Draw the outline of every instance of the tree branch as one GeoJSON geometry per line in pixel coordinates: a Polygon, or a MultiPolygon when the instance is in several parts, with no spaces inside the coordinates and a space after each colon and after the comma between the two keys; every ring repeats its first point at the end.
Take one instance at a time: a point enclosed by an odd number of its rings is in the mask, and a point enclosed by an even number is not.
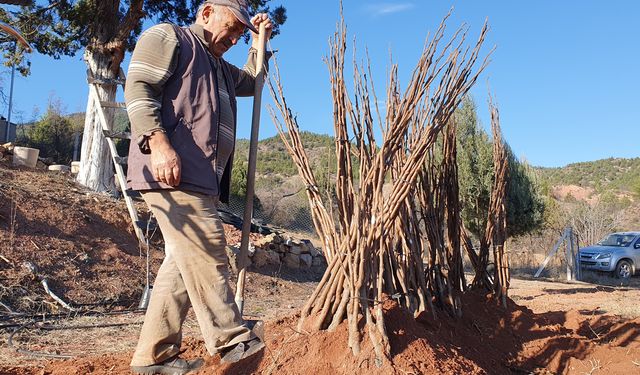
{"type": "Polygon", "coordinates": [[[115,41],[123,42],[123,48],[125,47],[124,44],[129,37],[131,33],[137,26],[141,18],[143,18],[145,14],[143,10],[144,0],[132,0],[130,4],[129,9],[127,13],[120,24],[118,33],[115,39],[115,41]]]}

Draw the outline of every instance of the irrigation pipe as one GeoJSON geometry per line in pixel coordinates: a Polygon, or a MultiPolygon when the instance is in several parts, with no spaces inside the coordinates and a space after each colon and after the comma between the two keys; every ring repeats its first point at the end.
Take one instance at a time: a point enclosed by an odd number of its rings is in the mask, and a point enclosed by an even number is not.
{"type": "MultiPolygon", "coordinates": [[[[135,308],[137,309],[130,309],[115,311],[100,312],[91,310],[81,311],[76,310],[74,315],[61,313],[55,314],[40,314],[36,313],[30,314],[20,314],[9,316],[7,320],[12,321],[25,319],[40,320],[50,320],[73,319],[78,317],[95,316],[110,316],[123,315],[135,313],[144,313],[144,310],[135,308]]],[[[20,325],[22,323],[9,323],[7,324],[0,325],[0,329],[5,328],[12,328],[20,325]]]]}

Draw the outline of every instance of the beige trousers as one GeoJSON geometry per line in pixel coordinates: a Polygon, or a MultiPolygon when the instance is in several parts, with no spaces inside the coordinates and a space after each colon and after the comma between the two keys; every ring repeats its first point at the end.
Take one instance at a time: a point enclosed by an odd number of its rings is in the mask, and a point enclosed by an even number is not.
{"type": "Polygon", "coordinates": [[[180,349],[182,337],[182,326],[190,306],[193,308],[208,351],[213,356],[222,349],[253,338],[253,333],[244,325],[228,282],[229,274],[225,249],[226,241],[223,227],[216,208],[217,198],[198,193],[175,190],[153,190],[141,194],[155,216],[165,241],[165,258],[157,274],[138,344],[131,363],[132,366],[145,366],[161,362],[178,354],[180,349]]]}

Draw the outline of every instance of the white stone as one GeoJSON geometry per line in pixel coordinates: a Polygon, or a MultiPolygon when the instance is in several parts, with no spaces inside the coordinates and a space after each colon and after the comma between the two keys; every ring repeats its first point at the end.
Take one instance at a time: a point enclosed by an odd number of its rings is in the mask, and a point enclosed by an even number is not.
{"type": "Polygon", "coordinates": [[[12,162],[14,166],[25,166],[31,168],[35,168],[37,164],[38,160],[39,153],[39,149],[24,147],[16,146],[13,150],[13,160],[12,162]]]}
{"type": "Polygon", "coordinates": [[[71,172],[72,174],[76,174],[79,172],[80,168],[80,162],[78,161],[74,161],[72,162],[71,163],[71,172]]]}
{"type": "Polygon", "coordinates": [[[272,251],[267,251],[267,253],[269,257],[269,263],[275,265],[280,265],[281,263],[280,256],[278,252],[272,251]]]}
{"type": "Polygon", "coordinates": [[[64,172],[68,172],[70,171],[70,167],[65,165],[50,165],[48,168],[49,171],[64,172]]]}
{"type": "Polygon", "coordinates": [[[321,256],[317,256],[319,257],[314,257],[312,262],[312,266],[315,267],[323,266],[325,263],[325,261],[323,257],[321,256]]]}
{"type": "Polygon", "coordinates": [[[319,248],[316,248],[313,244],[309,243],[307,247],[309,254],[313,257],[321,256],[322,254],[319,248]]]}

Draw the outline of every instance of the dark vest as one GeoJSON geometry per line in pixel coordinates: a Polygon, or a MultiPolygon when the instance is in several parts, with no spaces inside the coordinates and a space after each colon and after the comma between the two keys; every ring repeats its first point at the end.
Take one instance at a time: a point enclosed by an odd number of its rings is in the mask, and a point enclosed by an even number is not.
{"type": "MultiPolygon", "coordinates": [[[[228,202],[233,152],[226,165],[220,186],[217,181],[216,164],[219,119],[218,106],[218,84],[210,55],[198,38],[189,29],[173,26],[179,43],[179,50],[176,69],[164,86],[161,111],[162,125],[165,129],[173,147],[181,158],[182,166],[181,182],[177,189],[195,191],[210,195],[219,196],[221,201],[228,202]]],[[[141,152],[136,142],[131,142],[129,153],[127,180],[129,187],[135,190],[166,189],[173,188],[154,179],[150,164],[150,156],[141,152]]],[[[235,121],[237,110],[235,91],[235,83],[230,80],[232,76],[228,63],[220,58],[220,63],[227,85],[235,121]]]]}

